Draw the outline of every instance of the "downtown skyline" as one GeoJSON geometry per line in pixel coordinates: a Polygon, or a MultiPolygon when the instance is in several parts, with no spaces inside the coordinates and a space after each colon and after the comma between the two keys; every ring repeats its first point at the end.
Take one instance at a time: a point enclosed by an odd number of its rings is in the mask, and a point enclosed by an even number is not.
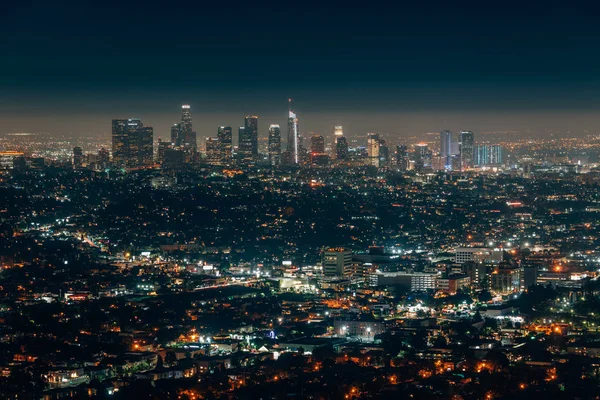
{"type": "Polygon", "coordinates": [[[278,125],[286,126],[285,100],[292,97],[302,121],[301,131],[325,134],[335,124],[344,125],[350,137],[376,131],[405,136],[449,129],[496,130],[533,130],[541,133],[599,131],[600,88],[595,67],[599,56],[592,51],[598,39],[593,6],[533,2],[517,7],[466,3],[456,7],[439,1],[428,4],[367,5],[358,10],[346,4],[258,5],[232,4],[203,6],[187,3],[184,15],[178,7],[161,5],[109,4],[103,7],[67,1],[51,6],[39,1],[6,5],[0,30],[5,40],[6,62],[0,66],[0,133],[15,132],[88,133],[109,134],[107,120],[135,116],[150,122],[161,137],[171,124],[174,104],[193,104],[199,135],[211,135],[218,125],[237,125],[241,115],[253,114],[278,125]],[[138,61],[126,61],[132,53],[138,55],[138,61]],[[299,29],[288,30],[290,23],[299,29]]]}

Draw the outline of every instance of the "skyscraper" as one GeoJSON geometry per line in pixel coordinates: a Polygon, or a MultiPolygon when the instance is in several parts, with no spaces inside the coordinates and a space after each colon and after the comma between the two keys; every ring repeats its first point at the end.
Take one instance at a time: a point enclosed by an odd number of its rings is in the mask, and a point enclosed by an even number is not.
{"type": "Polygon", "coordinates": [[[82,148],[77,146],[73,148],[73,158],[72,162],[74,170],[75,169],[79,169],[82,167],[83,159],[83,155],[82,148]]]}
{"type": "Polygon", "coordinates": [[[197,148],[196,132],[193,131],[192,125],[191,106],[186,104],[181,106],[181,121],[171,127],[171,141],[175,146],[182,147],[190,151],[195,152],[197,148]]]}
{"type": "Polygon", "coordinates": [[[341,125],[337,125],[333,127],[334,144],[337,144],[338,139],[341,137],[343,137],[343,128],[341,125]]]}
{"type": "Polygon", "coordinates": [[[469,131],[460,131],[460,151],[459,149],[460,156],[460,160],[461,170],[473,168],[474,164],[474,136],[473,132],[469,131]]]}
{"type": "Polygon", "coordinates": [[[232,128],[228,126],[222,126],[218,128],[218,134],[217,136],[219,144],[220,161],[222,165],[227,165],[231,163],[232,157],[232,128]]]}
{"type": "Polygon", "coordinates": [[[476,147],[476,164],[482,166],[496,164],[503,164],[503,150],[502,146],[498,145],[480,145],[476,147]]]}
{"type": "Polygon", "coordinates": [[[295,113],[291,109],[291,99],[289,99],[288,127],[287,144],[287,151],[291,153],[292,162],[295,164],[298,164],[299,158],[299,140],[298,119],[295,113]]]}
{"type": "Polygon", "coordinates": [[[409,162],[409,156],[407,146],[403,145],[400,145],[396,147],[396,164],[401,171],[405,171],[408,170],[409,162]]]}
{"type": "Polygon", "coordinates": [[[242,130],[240,126],[239,135],[239,141],[238,152],[242,161],[249,162],[256,160],[258,156],[258,117],[254,116],[245,116],[245,124],[242,130]]]}
{"type": "Polygon", "coordinates": [[[171,138],[171,143],[175,146],[180,146],[181,144],[180,134],[181,126],[178,122],[177,124],[174,124],[171,128],[170,134],[171,138]]]}
{"type": "Polygon", "coordinates": [[[191,148],[195,150],[197,146],[196,145],[196,135],[194,131],[193,133],[192,125],[191,106],[186,104],[181,106],[182,110],[180,128],[181,145],[191,148]]]}
{"type": "Polygon", "coordinates": [[[114,164],[120,166],[124,166],[126,163],[130,155],[129,142],[130,138],[129,137],[130,131],[126,119],[116,119],[112,121],[112,155],[114,164]]]}
{"type": "Polygon", "coordinates": [[[380,160],[379,158],[380,154],[380,142],[379,135],[375,133],[368,133],[367,138],[367,146],[368,160],[368,164],[379,168],[380,160]]]}
{"type": "Polygon", "coordinates": [[[417,171],[422,169],[431,167],[431,152],[429,149],[427,144],[421,143],[415,145],[415,167],[417,171]]]}
{"type": "Polygon", "coordinates": [[[311,138],[311,152],[313,153],[320,154],[325,153],[325,142],[324,137],[320,135],[314,134],[311,138]]]}
{"type": "Polygon", "coordinates": [[[442,160],[442,165],[444,169],[451,169],[452,165],[451,154],[452,156],[452,132],[448,130],[444,130],[440,132],[440,156],[442,160]]]}
{"type": "Polygon", "coordinates": [[[153,164],[153,127],[144,127],[140,119],[136,118],[130,119],[116,119],[112,121],[112,133],[113,161],[117,166],[135,167],[153,164]]]}
{"type": "Polygon", "coordinates": [[[206,149],[207,163],[213,165],[217,165],[221,164],[221,147],[220,142],[218,137],[210,137],[206,139],[206,149]]]}
{"type": "Polygon", "coordinates": [[[336,159],[341,160],[343,160],[347,158],[348,154],[348,143],[345,137],[343,136],[338,138],[336,145],[336,159]]]}
{"type": "Polygon", "coordinates": [[[280,126],[276,124],[272,124],[269,128],[268,145],[268,149],[269,161],[272,166],[278,166],[281,162],[281,137],[280,126]]]}

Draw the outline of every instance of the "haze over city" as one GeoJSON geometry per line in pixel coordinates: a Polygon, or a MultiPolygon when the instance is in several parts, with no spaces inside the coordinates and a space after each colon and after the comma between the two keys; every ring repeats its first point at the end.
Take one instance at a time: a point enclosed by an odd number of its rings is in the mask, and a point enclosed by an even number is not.
{"type": "Polygon", "coordinates": [[[0,29],[6,56],[0,68],[0,132],[45,131],[56,133],[110,133],[109,118],[137,116],[151,122],[159,136],[167,133],[178,104],[193,104],[196,115],[196,128],[200,136],[212,135],[218,125],[237,125],[245,113],[259,115],[264,122],[284,123],[287,98],[292,97],[303,120],[302,131],[325,133],[335,124],[345,124],[350,135],[362,135],[372,131],[403,135],[452,129],[570,132],[597,131],[600,89],[596,69],[600,56],[595,52],[598,36],[593,5],[552,2],[501,6],[468,1],[460,6],[444,2],[421,4],[362,4],[359,8],[343,2],[290,4],[196,3],[158,4],[63,2],[26,1],[4,5],[0,29]]]}

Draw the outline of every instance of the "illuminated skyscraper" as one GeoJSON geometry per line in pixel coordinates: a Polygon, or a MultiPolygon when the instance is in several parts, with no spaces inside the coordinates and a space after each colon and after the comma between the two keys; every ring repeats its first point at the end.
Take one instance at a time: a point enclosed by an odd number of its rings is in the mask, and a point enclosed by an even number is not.
{"type": "Polygon", "coordinates": [[[171,127],[170,134],[171,138],[171,142],[174,146],[178,146],[181,144],[180,135],[180,126],[182,126],[178,123],[179,124],[175,124],[171,127]]]}
{"type": "Polygon", "coordinates": [[[193,131],[192,125],[191,106],[189,105],[182,105],[181,121],[171,127],[171,142],[176,146],[180,146],[192,151],[195,152],[197,148],[196,132],[193,131]]]}
{"type": "Polygon", "coordinates": [[[281,137],[280,126],[276,124],[272,124],[269,128],[268,145],[268,149],[269,161],[272,166],[278,166],[281,162],[281,137]]]}
{"type": "Polygon", "coordinates": [[[240,160],[247,162],[255,161],[258,156],[258,117],[254,116],[245,116],[245,124],[242,130],[240,126],[239,135],[239,140],[238,153],[240,156],[240,160]]]}
{"type": "Polygon", "coordinates": [[[325,142],[324,137],[320,135],[314,134],[311,138],[311,152],[314,153],[320,154],[325,153],[325,142]]]}
{"type": "Polygon", "coordinates": [[[193,132],[192,125],[191,106],[186,104],[181,106],[182,110],[180,128],[180,133],[182,144],[191,147],[196,148],[196,143],[195,132],[193,132]]]}
{"type": "Polygon", "coordinates": [[[398,167],[401,171],[405,171],[408,170],[409,164],[409,156],[407,147],[403,145],[400,145],[396,147],[396,163],[398,167]]]}
{"type": "Polygon", "coordinates": [[[367,136],[367,151],[369,160],[368,161],[369,165],[373,165],[374,166],[379,167],[380,161],[379,157],[380,155],[380,142],[379,135],[374,133],[369,133],[367,136]]]}
{"type": "Polygon", "coordinates": [[[72,161],[74,170],[75,169],[79,169],[82,167],[83,159],[83,155],[82,148],[80,147],[74,147],[73,150],[73,159],[72,161]]]}
{"type": "Polygon", "coordinates": [[[217,165],[221,164],[221,145],[218,137],[210,137],[206,139],[206,151],[207,163],[213,165],[217,165]]]}
{"type": "Polygon", "coordinates": [[[431,167],[432,155],[429,149],[427,144],[420,143],[415,145],[415,167],[417,171],[422,169],[431,167]]]}
{"type": "Polygon", "coordinates": [[[496,164],[494,165],[503,164],[503,150],[502,146],[496,145],[480,145],[476,147],[476,164],[482,166],[496,164]]]}
{"type": "Polygon", "coordinates": [[[231,163],[232,159],[232,128],[228,126],[222,126],[218,128],[218,137],[219,147],[220,161],[222,165],[227,165],[231,163]]]}
{"type": "Polygon", "coordinates": [[[474,136],[473,132],[469,131],[460,131],[460,151],[459,149],[460,156],[460,160],[461,170],[465,170],[474,167],[474,136]]]}
{"type": "Polygon", "coordinates": [[[336,145],[336,159],[341,160],[343,160],[347,158],[348,154],[348,143],[345,137],[344,138],[343,136],[338,138],[336,145]]]}
{"type": "Polygon", "coordinates": [[[299,158],[299,137],[298,119],[295,113],[291,109],[291,99],[289,99],[289,106],[288,125],[287,146],[287,150],[291,155],[292,161],[294,164],[298,164],[299,158]]]}
{"type": "Polygon", "coordinates": [[[132,119],[116,119],[112,121],[112,135],[113,161],[117,166],[132,167],[148,165],[153,164],[153,129],[150,127],[144,127],[140,119],[134,118],[132,119]]]}
{"type": "Polygon", "coordinates": [[[334,144],[337,144],[338,139],[341,137],[343,137],[343,128],[341,125],[337,125],[333,127],[334,144]]]}
{"type": "Polygon", "coordinates": [[[451,158],[452,154],[452,132],[448,130],[443,130],[440,134],[440,156],[442,160],[442,166],[446,169],[452,169],[452,162],[451,158]]]}

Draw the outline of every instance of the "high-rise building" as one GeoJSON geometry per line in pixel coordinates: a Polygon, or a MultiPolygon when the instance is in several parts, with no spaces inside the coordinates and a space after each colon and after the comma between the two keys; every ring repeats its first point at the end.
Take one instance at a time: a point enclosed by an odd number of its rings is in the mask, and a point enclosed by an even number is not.
{"type": "Polygon", "coordinates": [[[367,133],[367,146],[368,160],[368,164],[379,168],[380,160],[379,158],[380,154],[380,142],[379,135],[375,133],[367,133]]]}
{"type": "Polygon", "coordinates": [[[326,166],[329,161],[329,157],[325,150],[325,138],[321,135],[313,134],[311,137],[310,160],[310,165],[322,166],[326,166]]]}
{"type": "Polygon", "coordinates": [[[452,166],[452,162],[451,158],[452,154],[452,132],[448,130],[444,130],[440,132],[440,156],[442,160],[442,167],[449,170],[452,166]]]}
{"type": "Polygon", "coordinates": [[[213,165],[217,165],[221,164],[221,147],[220,142],[218,137],[210,137],[206,139],[206,149],[207,163],[213,165]]]}
{"type": "Polygon", "coordinates": [[[389,161],[389,149],[385,140],[384,139],[380,139],[379,146],[379,166],[381,167],[387,165],[389,161]]]}
{"type": "Polygon", "coordinates": [[[165,149],[162,165],[163,169],[170,171],[177,171],[183,168],[185,164],[185,154],[183,150],[171,148],[165,149]]]}
{"type": "Polygon", "coordinates": [[[341,160],[345,160],[348,156],[348,147],[349,149],[348,143],[345,137],[344,136],[337,138],[336,149],[336,159],[341,160]]]}
{"type": "Polygon", "coordinates": [[[197,148],[196,132],[193,131],[192,122],[191,109],[190,105],[185,104],[181,106],[181,121],[171,127],[171,142],[174,146],[183,147],[188,151],[195,152],[197,148]]]}
{"type": "Polygon", "coordinates": [[[460,134],[460,150],[459,148],[461,170],[466,170],[474,167],[474,133],[471,131],[461,131],[460,134]]]}
{"type": "Polygon", "coordinates": [[[323,136],[315,134],[314,133],[311,137],[311,152],[314,153],[318,154],[325,153],[325,141],[323,136]]]}
{"type": "Polygon", "coordinates": [[[407,146],[403,145],[400,145],[396,147],[396,164],[402,172],[408,170],[409,166],[409,157],[408,150],[407,146]]]}
{"type": "Polygon", "coordinates": [[[427,144],[421,143],[415,145],[415,169],[418,171],[424,168],[430,168],[432,164],[431,165],[432,159],[432,155],[427,144]]]}
{"type": "Polygon", "coordinates": [[[503,150],[502,146],[498,145],[480,145],[476,147],[476,164],[481,166],[488,165],[497,165],[503,163],[503,150]]]}
{"type": "Polygon", "coordinates": [[[185,104],[181,106],[182,111],[181,118],[180,129],[181,145],[195,150],[197,148],[196,139],[196,135],[193,130],[192,126],[191,105],[185,104]]]}
{"type": "Polygon", "coordinates": [[[119,166],[132,167],[151,165],[153,162],[153,127],[144,127],[140,119],[136,118],[130,119],[116,119],[112,121],[112,136],[113,158],[114,163],[119,166]]]}
{"type": "Polygon", "coordinates": [[[171,139],[171,143],[175,146],[181,146],[181,142],[180,135],[181,126],[178,122],[178,124],[174,124],[171,128],[170,133],[171,139]]]}
{"type": "Polygon", "coordinates": [[[296,115],[291,109],[291,99],[289,99],[288,125],[287,144],[287,152],[291,153],[292,163],[298,164],[299,160],[299,123],[298,119],[296,115]]]}
{"type": "Polygon", "coordinates": [[[258,117],[254,116],[245,116],[245,124],[242,130],[240,126],[239,135],[238,153],[241,161],[248,162],[256,160],[258,156],[258,117]]]}
{"type": "Polygon", "coordinates": [[[160,165],[163,162],[165,150],[171,147],[171,143],[169,142],[164,141],[159,137],[158,141],[157,156],[157,161],[160,165]]]}
{"type": "Polygon", "coordinates": [[[73,148],[73,157],[72,164],[74,169],[81,169],[83,162],[83,155],[82,148],[77,146],[73,148]]]}
{"type": "Polygon", "coordinates": [[[352,251],[342,248],[331,248],[324,251],[322,258],[322,265],[323,275],[330,278],[349,276],[352,271],[352,251]]]}
{"type": "Polygon", "coordinates": [[[222,165],[227,165],[231,163],[232,159],[232,128],[228,126],[222,126],[218,128],[218,133],[217,137],[219,142],[220,161],[222,165]]]}
{"type": "Polygon", "coordinates": [[[130,156],[129,141],[130,129],[128,125],[128,120],[124,119],[116,119],[112,121],[112,155],[114,164],[121,166],[126,164],[130,156]]]}
{"type": "Polygon", "coordinates": [[[268,145],[268,149],[269,161],[272,166],[276,166],[280,165],[281,161],[281,137],[280,126],[276,124],[272,124],[269,128],[268,145]]]}
{"type": "Polygon", "coordinates": [[[334,144],[337,144],[337,142],[339,138],[344,136],[343,133],[343,126],[339,125],[335,125],[337,126],[334,126],[332,130],[333,130],[334,144]]]}

